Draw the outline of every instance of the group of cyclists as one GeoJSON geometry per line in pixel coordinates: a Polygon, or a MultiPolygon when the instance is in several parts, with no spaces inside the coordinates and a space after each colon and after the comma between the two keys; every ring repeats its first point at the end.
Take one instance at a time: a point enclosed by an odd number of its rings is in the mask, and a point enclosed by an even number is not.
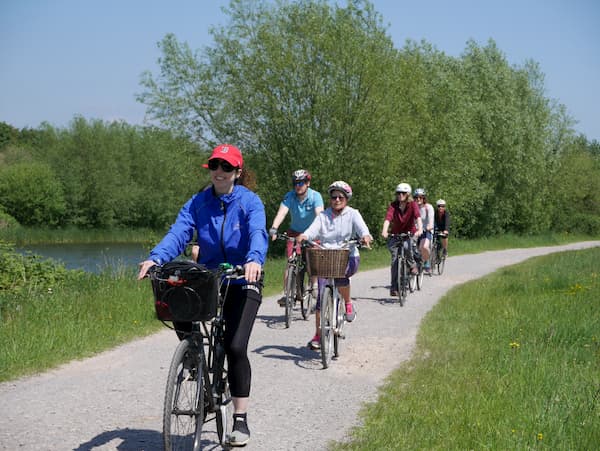
{"type": "MultiPolygon", "coordinates": [[[[250,335],[261,303],[265,263],[269,238],[275,239],[279,228],[288,213],[292,216],[287,235],[296,238],[296,243],[288,242],[287,255],[291,255],[294,244],[298,245],[305,241],[318,242],[322,247],[334,249],[357,237],[365,247],[370,247],[373,238],[359,211],[348,205],[353,193],[351,186],[343,180],[335,181],[328,186],[329,205],[326,209],[321,194],[310,187],[312,176],[307,170],[299,169],[292,174],[293,189],[285,194],[270,228],[267,233],[265,208],[259,196],[243,185],[245,171],[242,153],[235,145],[222,144],[214,148],[204,168],[209,169],[211,185],[191,197],[180,210],[175,222],[163,238],[151,251],[147,259],[140,263],[138,279],[143,279],[152,266],[165,264],[182,254],[194,236],[198,263],[215,270],[222,262],[243,266],[245,276],[232,283],[226,292],[223,313],[226,325],[225,342],[229,382],[234,409],[233,418],[233,431],[229,439],[229,446],[244,446],[249,442],[250,434],[247,419],[251,381],[251,369],[247,351],[250,335]]],[[[417,241],[423,260],[427,260],[433,229],[443,231],[446,236],[443,245],[446,254],[450,216],[442,199],[436,201],[437,211],[428,203],[425,190],[419,187],[413,194],[408,183],[400,183],[395,190],[396,198],[388,207],[381,234],[385,238],[401,232],[411,232],[417,241]]],[[[350,279],[357,271],[361,262],[357,245],[351,245],[345,277],[335,280],[345,304],[345,319],[350,323],[357,314],[350,295],[350,279]]],[[[317,297],[315,334],[307,345],[313,349],[320,349],[319,295],[317,297]]],[[[177,323],[176,330],[181,340],[190,329],[191,323],[177,323]]],[[[391,296],[398,290],[397,272],[392,267],[391,296]]],[[[322,281],[312,279],[312,286],[319,294],[322,281]]],[[[416,264],[411,248],[409,260],[414,269],[416,264]]],[[[388,244],[392,253],[392,266],[397,263],[389,239],[388,244]]]]}

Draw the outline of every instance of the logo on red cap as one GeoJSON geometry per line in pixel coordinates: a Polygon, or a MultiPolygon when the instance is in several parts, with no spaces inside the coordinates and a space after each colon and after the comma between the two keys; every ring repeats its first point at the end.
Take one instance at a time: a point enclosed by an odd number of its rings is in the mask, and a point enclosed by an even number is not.
{"type": "MultiPolygon", "coordinates": [[[[221,159],[226,161],[235,167],[242,168],[243,164],[243,158],[240,150],[236,147],[232,145],[228,144],[221,144],[213,149],[211,156],[210,155],[209,160],[215,159],[221,159]]],[[[208,167],[207,165],[203,165],[203,167],[208,167]]]]}

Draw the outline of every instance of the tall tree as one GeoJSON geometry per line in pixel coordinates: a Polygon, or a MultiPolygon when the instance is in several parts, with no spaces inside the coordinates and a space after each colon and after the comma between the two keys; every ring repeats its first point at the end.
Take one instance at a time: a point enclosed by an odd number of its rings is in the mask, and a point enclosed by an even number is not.
{"type": "Polygon", "coordinates": [[[204,141],[231,141],[240,145],[260,167],[258,185],[266,204],[276,208],[284,187],[288,187],[291,170],[304,166],[315,174],[315,187],[322,189],[336,179],[345,179],[355,187],[357,205],[380,217],[383,199],[378,204],[379,190],[373,183],[374,176],[388,184],[395,183],[394,167],[387,164],[396,152],[396,100],[393,88],[396,52],[381,23],[381,18],[368,1],[356,0],[341,8],[326,1],[268,2],[233,0],[227,11],[231,20],[227,25],[213,30],[216,45],[200,53],[191,51],[187,44],[178,43],[173,35],[166,36],[161,43],[160,77],[146,75],[142,82],[146,90],[138,98],[148,105],[150,115],[164,125],[204,141]]]}

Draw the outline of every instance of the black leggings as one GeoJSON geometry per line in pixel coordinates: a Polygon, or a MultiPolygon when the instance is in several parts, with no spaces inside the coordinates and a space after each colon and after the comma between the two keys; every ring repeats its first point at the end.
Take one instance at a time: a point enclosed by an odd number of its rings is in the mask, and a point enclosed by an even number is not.
{"type": "MultiPolygon", "coordinates": [[[[247,351],[249,340],[262,298],[262,277],[258,283],[245,285],[230,285],[225,300],[223,314],[225,321],[225,328],[224,341],[228,364],[228,378],[232,397],[248,397],[250,393],[251,379],[251,369],[247,351]]],[[[181,323],[177,322],[174,325],[180,340],[185,336],[185,332],[191,330],[191,323],[181,323]]]]}

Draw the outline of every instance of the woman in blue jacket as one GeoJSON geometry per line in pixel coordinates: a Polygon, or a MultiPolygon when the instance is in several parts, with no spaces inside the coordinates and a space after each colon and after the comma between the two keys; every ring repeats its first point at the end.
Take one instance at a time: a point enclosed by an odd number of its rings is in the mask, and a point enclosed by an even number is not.
{"type": "Polygon", "coordinates": [[[228,374],[234,407],[234,426],[230,444],[234,446],[243,446],[248,442],[250,435],[246,418],[251,382],[251,368],[247,353],[248,343],[254,322],[262,299],[263,271],[268,245],[265,210],[261,199],[253,192],[237,183],[243,169],[243,158],[239,148],[224,143],[214,149],[205,167],[209,169],[212,187],[196,194],[182,207],[175,222],[162,240],[150,253],[148,259],[140,263],[138,278],[142,279],[153,265],[167,263],[181,254],[196,232],[200,249],[199,263],[213,269],[223,262],[245,266],[245,279],[233,280],[229,288],[224,306],[224,317],[227,324],[225,342],[229,369],[228,374]]]}

